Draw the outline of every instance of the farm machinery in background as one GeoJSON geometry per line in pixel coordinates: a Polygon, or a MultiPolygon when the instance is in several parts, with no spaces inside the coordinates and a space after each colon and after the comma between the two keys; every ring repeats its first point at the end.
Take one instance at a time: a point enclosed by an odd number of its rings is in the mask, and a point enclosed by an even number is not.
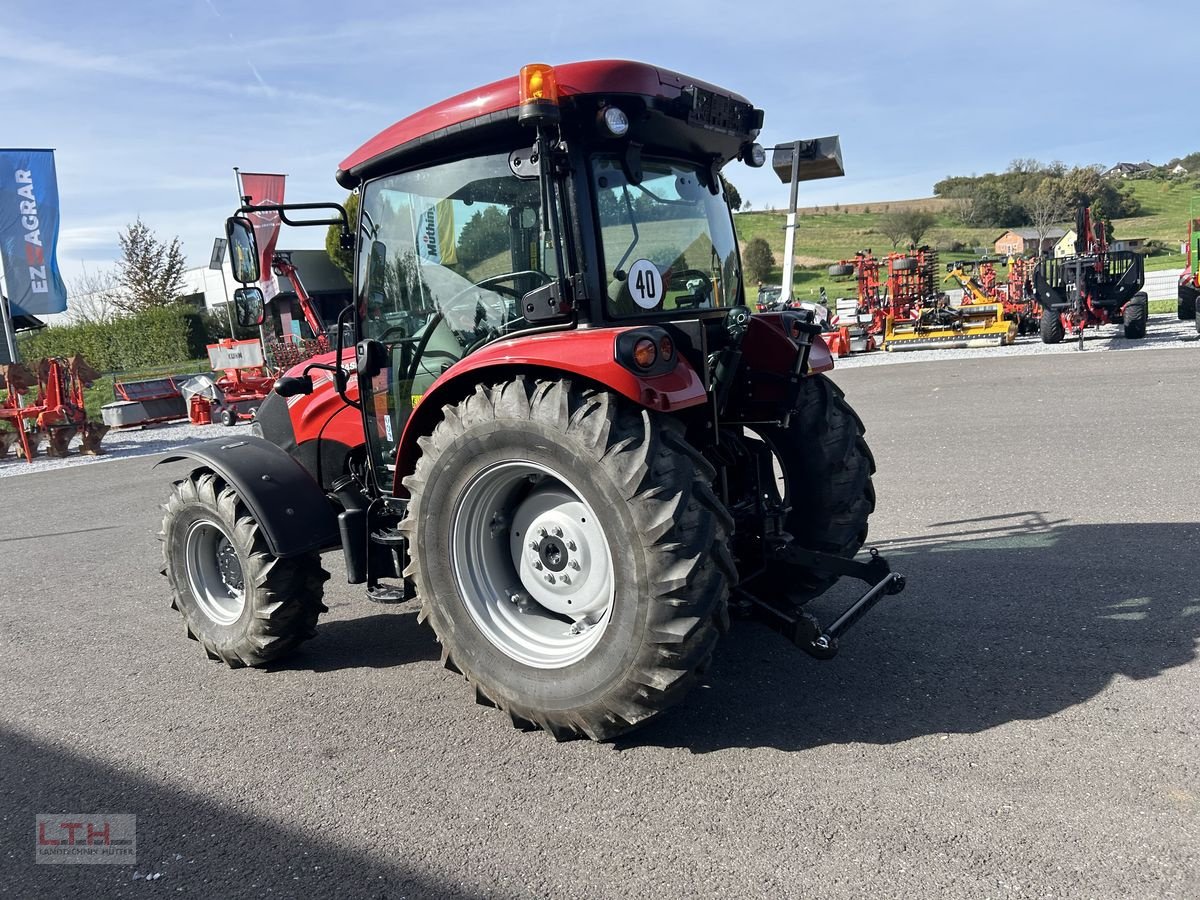
{"type": "Polygon", "coordinates": [[[1033,261],[1022,258],[1014,258],[1011,263],[1007,282],[998,282],[995,268],[998,258],[985,257],[975,260],[947,263],[945,281],[954,280],[963,291],[962,307],[970,306],[979,314],[995,315],[1017,325],[1017,335],[1036,333],[1040,314],[1032,292],[1031,278],[1033,261]]]}
{"type": "Polygon", "coordinates": [[[1060,343],[1066,335],[1076,335],[1082,350],[1085,328],[1107,324],[1122,324],[1125,338],[1139,339],[1145,336],[1148,317],[1148,297],[1141,290],[1145,279],[1142,255],[1129,251],[1109,251],[1102,223],[1093,220],[1090,207],[1081,207],[1077,214],[1075,252],[1072,256],[1040,259],[1034,268],[1033,281],[1036,298],[1042,309],[1040,331],[1042,342],[1049,344],[1060,343]]]}
{"type": "Polygon", "coordinates": [[[841,335],[840,349],[844,348],[846,353],[872,351],[878,349],[877,337],[884,332],[885,313],[881,298],[880,267],[879,262],[869,248],[856,252],[854,259],[842,260],[828,268],[828,274],[835,278],[854,276],[856,292],[854,297],[840,297],[835,300],[833,324],[841,335]]]}
{"type": "Polygon", "coordinates": [[[0,431],[0,459],[5,458],[13,445],[28,462],[37,456],[44,441],[47,445],[46,454],[51,457],[69,456],[69,445],[76,435],[81,435],[80,453],[94,456],[101,452],[100,443],[109,426],[87,419],[84,392],[100,375],[79,355],[67,358],[49,358],[0,366],[0,422],[8,426],[0,431]]]}
{"type": "Polygon", "coordinates": [[[887,258],[888,275],[885,304],[886,314],[883,346],[886,351],[897,351],[944,348],[990,347],[1011,344],[1017,333],[1017,324],[1004,319],[1004,307],[1000,302],[950,304],[948,296],[940,290],[941,275],[937,252],[929,247],[922,247],[905,253],[892,253],[887,258]]]}
{"type": "Polygon", "coordinates": [[[1183,320],[1195,319],[1198,333],[1200,331],[1200,317],[1197,313],[1197,305],[1200,300],[1200,200],[1194,200],[1192,206],[1189,221],[1187,249],[1187,265],[1179,280],[1178,291],[1178,319],[1183,320]]]}

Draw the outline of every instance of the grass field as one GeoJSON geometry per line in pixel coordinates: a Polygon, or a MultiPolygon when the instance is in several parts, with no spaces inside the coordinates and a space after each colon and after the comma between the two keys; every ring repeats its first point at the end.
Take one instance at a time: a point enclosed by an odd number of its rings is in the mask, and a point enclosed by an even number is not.
{"type": "MultiPolygon", "coordinates": [[[[824,286],[831,297],[853,293],[853,281],[828,277],[827,266],[853,256],[858,250],[870,248],[877,257],[892,251],[891,243],[878,228],[881,215],[894,210],[918,208],[933,212],[937,221],[923,239],[925,243],[939,249],[942,262],[969,259],[992,252],[995,239],[1005,230],[1000,228],[974,228],[962,225],[955,216],[953,202],[937,198],[806,208],[799,210],[796,239],[796,265],[792,288],[798,297],[817,296],[824,286]],[[967,247],[965,251],[951,252],[944,248],[958,245],[967,247]]],[[[1190,203],[1200,203],[1200,182],[1134,180],[1126,183],[1145,209],[1141,216],[1113,221],[1116,237],[1141,238],[1160,241],[1175,251],[1146,258],[1147,271],[1180,268],[1184,261],[1177,248],[1186,238],[1190,203]]],[[[782,274],[785,213],[777,210],[736,213],[735,224],[741,245],[756,237],[765,238],[777,262],[768,282],[778,284],[782,274]]],[[[753,301],[755,285],[748,285],[749,300],[753,301]]]]}

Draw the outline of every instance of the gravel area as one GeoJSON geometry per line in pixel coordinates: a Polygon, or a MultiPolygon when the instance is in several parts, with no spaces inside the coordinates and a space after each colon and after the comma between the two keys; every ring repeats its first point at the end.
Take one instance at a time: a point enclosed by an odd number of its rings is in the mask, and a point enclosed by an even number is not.
{"type": "MultiPolygon", "coordinates": [[[[940,349],[866,353],[836,360],[837,369],[883,365],[992,357],[1015,357],[1079,352],[1077,340],[1069,339],[1058,345],[1043,344],[1038,335],[1019,336],[1015,344],[1001,347],[970,349],[940,349]]],[[[1179,321],[1174,314],[1161,314],[1149,317],[1146,337],[1139,340],[1129,340],[1123,337],[1121,326],[1105,326],[1085,331],[1084,352],[1170,349],[1200,346],[1200,336],[1193,321],[1179,321]]]]}
{"type": "MultiPolygon", "coordinates": [[[[228,433],[228,429],[221,425],[195,426],[186,421],[130,429],[112,430],[105,435],[101,445],[103,452],[100,456],[85,456],[78,453],[78,437],[72,443],[72,455],[64,458],[37,457],[30,463],[20,457],[11,448],[7,457],[0,460],[0,478],[30,474],[51,470],[98,464],[118,460],[155,455],[197,442],[221,437],[228,433]]],[[[236,428],[248,433],[248,424],[236,428]]]]}

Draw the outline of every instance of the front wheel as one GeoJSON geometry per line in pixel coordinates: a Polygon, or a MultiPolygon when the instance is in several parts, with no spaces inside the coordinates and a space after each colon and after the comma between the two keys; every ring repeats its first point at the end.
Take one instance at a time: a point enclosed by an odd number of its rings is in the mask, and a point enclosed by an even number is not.
{"type": "Polygon", "coordinates": [[[1065,335],[1065,329],[1060,314],[1052,309],[1044,309],[1041,315],[1039,327],[1042,342],[1046,344],[1056,344],[1061,342],[1065,335]]]}
{"type": "MultiPolygon", "coordinates": [[[[777,490],[790,509],[783,525],[800,547],[852,559],[867,538],[869,518],[875,508],[875,493],[872,478],[875,471],[874,458],[866,442],[864,425],[844,398],[843,392],[824,375],[817,374],[804,379],[798,404],[787,429],[774,426],[758,426],[754,432],[765,442],[775,461],[777,490]]],[[[793,602],[804,603],[823,593],[837,581],[836,575],[790,566],[778,574],[793,602]]]]}
{"type": "Polygon", "coordinates": [[[710,658],[726,615],[728,584],[735,574],[725,543],[731,520],[710,489],[714,471],[686,442],[679,421],[633,407],[610,393],[560,382],[518,379],[495,387],[480,387],[466,400],[448,409],[432,435],[421,440],[422,454],[413,475],[404,480],[411,497],[403,527],[410,541],[410,568],[425,616],[443,645],[443,662],[473,683],[478,701],[504,709],[517,726],[540,726],[560,739],[582,734],[597,740],[610,739],[679,702],[710,658]]]}
{"type": "Polygon", "coordinates": [[[1138,294],[1125,306],[1122,317],[1123,321],[1124,336],[1129,339],[1139,339],[1144,337],[1146,333],[1148,317],[1148,300],[1145,294],[1138,294]]]}
{"type": "Polygon", "coordinates": [[[278,659],[315,634],[316,619],[325,609],[322,603],[323,584],[328,578],[316,552],[281,560],[270,553],[260,527],[234,489],[213,472],[199,471],[178,483],[164,508],[163,531],[164,571],[172,590],[172,608],[183,614],[188,636],[200,642],[210,658],[223,660],[229,667],[256,666],[278,659]]]}

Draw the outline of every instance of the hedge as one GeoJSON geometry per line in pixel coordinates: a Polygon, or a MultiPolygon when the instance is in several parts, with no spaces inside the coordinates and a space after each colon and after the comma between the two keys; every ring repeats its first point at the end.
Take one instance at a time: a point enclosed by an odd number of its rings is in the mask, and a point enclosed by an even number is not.
{"type": "Polygon", "coordinates": [[[172,305],[113,320],[103,324],[79,324],[48,327],[20,337],[18,350],[23,360],[45,357],[66,357],[80,353],[95,369],[105,372],[151,368],[205,357],[212,324],[207,317],[189,306],[172,305]]]}

